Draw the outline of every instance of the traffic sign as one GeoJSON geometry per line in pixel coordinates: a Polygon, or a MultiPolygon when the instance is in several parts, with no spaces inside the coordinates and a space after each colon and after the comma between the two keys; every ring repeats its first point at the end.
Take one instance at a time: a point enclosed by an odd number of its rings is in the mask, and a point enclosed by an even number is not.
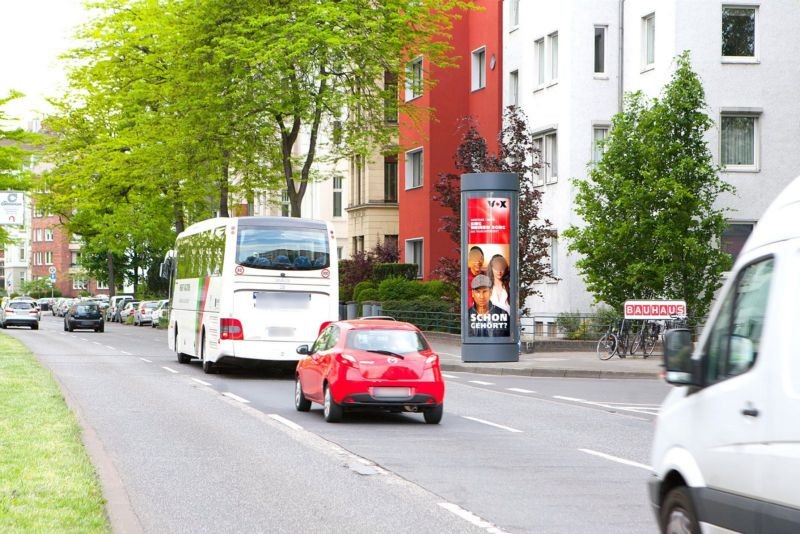
{"type": "Polygon", "coordinates": [[[56,274],[55,273],[51,273],[50,276],[50,280],[54,282],[55,282],[56,278],[56,274]]]}
{"type": "Polygon", "coordinates": [[[51,275],[55,275],[57,271],[57,270],[55,266],[50,266],[48,270],[51,275]]]}

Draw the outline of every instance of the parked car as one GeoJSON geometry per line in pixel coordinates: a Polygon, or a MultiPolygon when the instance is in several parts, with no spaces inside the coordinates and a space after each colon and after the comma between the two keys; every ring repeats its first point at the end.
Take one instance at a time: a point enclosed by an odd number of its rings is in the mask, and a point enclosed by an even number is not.
{"type": "Polygon", "coordinates": [[[158,302],[158,306],[154,309],[152,313],[151,326],[156,329],[162,316],[168,316],[169,310],[169,300],[165,299],[158,302]]]}
{"type": "Polygon", "coordinates": [[[59,302],[56,312],[56,315],[60,317],[64,317],[70,306],[75,303],[78,299],[71,299],[67,298],[59,302]]]}
{"type": "Polygon", "coordinates": [[[36,315],[37,321],[41,321],[41,308],[35,300],[30,297],[17,297],[10,300],[10,302],[25,302],[30,304],[34,307],[36,315]]]}
{"type": "Polygon", "coordinates": [[[76,329],[92,329],[96,332],[104,332],[104,322],[100,308],[98,304],[79,301],[70,306],[64,318],[64,330],[71,332],[76,329]]]}
{"type": "Polygon", "coordinates": [[[116,296],[111,299],[109,309],[107,315],[107,319],[113,322],[120,322],[120,313],[124,307],[126,303],[131,302],[135,300],[132,296],[116,296]],[[110,313],[110,318],[108,315],[110,313]]]}
{"type": "Polygon", "coordinates": [[[312,346],[302,345],[297,348],[297,353],[303,356],[296,367],[295,406],[298,411],[309,411],[312,402],[323,405],[323,415],[327,422],[339,421],[346,410],[369,409],[387,410],[391,412],[421,412],[426,423],[438,424],[443,416],[444,387],[438,355],[434,352],[421,332],[412,324],[390,320],[351,320],[324,324],[319,336],[312,346]]]}
{"type": "Polygon", "coordinates": [[[690,330],[677,329],[666,332],[664,343],[665,380],[677,386],[668,394],[660,410],[653,440],[651,460],[654,475],[650,482],[650,499],[663,532],[705,532],[798,532],[800,528],[800,492],[796,486],[800,476],[800,362],[795,331],[800,320],[798,273],[800,269],[800,176],[773,201],[745,243],[718,297],[695,347],[690,330]]]}
{"type": "Polygon", "coordinates": [[[158,305],[160,301],[154,300],[150,300],[146,301],[142,301],[134,308],[133,317],[133,324],[136,326],[143,326],[152,322],[152,312],[158,305]]]}
{"type": "Polygon", "coordinates": [[[0,310],[0,328],[6,328],[9,326],[27,326],[34,330],[39,329],[39,320],[40,312],[33,302],[28,300],[18,300],[14,299],[7,302],[0,310]]]}
{"type": "Polygon", "coordinates": [[[139,303],[139,301],[132,300],[130,301],[126,301],[123,306],[119,311],[117,315],[119,323],[123,323],[127,322],[127,317],[132,316],[136,307],[139,303]]]}
{"type": "Polygon", "coordinates": [[[36,301],[36,302],[39,307],[41,311],[50,311],[50,308],[53,301],[53,299],[49,298],[41,298],[36,301]]]}

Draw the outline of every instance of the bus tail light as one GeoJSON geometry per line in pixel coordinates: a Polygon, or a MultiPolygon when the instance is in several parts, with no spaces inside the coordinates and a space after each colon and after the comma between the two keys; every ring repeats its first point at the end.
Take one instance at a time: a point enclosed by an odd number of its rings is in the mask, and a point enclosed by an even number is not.
{"type": "Polygon", "coordinates": [[[241,322],[237,319],[231,318],[220,318],[220,340],[244,340],[243,331],[241,322]]]}

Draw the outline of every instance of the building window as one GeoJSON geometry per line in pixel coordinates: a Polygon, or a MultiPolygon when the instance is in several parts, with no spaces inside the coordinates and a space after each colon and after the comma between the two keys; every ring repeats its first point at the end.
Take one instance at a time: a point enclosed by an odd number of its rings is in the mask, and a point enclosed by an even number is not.
{"type": "Polygon", "coordinates": [[[43,241],[43,229],[37,229],[34,235],[34,240],[35,242],[39,242],[43,241]]]}
{"type": "Polygon", "coordinates": [[[53,263],[53,252],[51,251],[45,251],[44,254],[44,259],[45,265],[52,265],[53,263]]]}
{"type": "Polygon", "coordinates": [[[71,260],[70,266],[77,266],[79,262],[80,257],[80,253],[78,252],[71,252],[71,260]]]}
{"type": "Polygon", "coordinates": [[[398,87],[396,74],[386,71],[384,74],[384,118],[387,123],[393,124],[397,124],[398,120],[398,87]]]}
{"type": "Polygon", "coordinates": [[[406,69],[406,101],[411,100],[420,96],[423,94],[423,69],[422,56],[409,62],[406,69]]]}
{"type": "Polygon", "coordinates": [[[549,249],[549,255],[551,271],[553,277],[556,278],[558,275],[558,240],[557,236],[553,236],[550,238],[549,249]]]}
{"type": "Polygon", "coordinates": [[[473,91],[485,88],[486,84],[486,49],[484,47],[472,52],[472,68],[471,75],[472,73],[471,87],[473,91]]]}
{"type": "Polygon", "coordinates": [[[37,265],[42,265],[42,254],[41,252],[37,252],[35,253],[34,254],[34,259],[33,264],[39,266],[37,265]]]}
{"type": "Polygon", "coordinates": [[[746,241],[752,232],[755,225],[755,222],[729,222],[727,227],[723,232],[721,238],[723,251],[731,255],[735,262],[746,241]]]}
{"type": "Polygon", "coordinates": [[[87,286],[87,281],[83,279],[73,279],[72,288],[72,289],[79,290],[85,290],[87,286]]]}
{"type": "Polygon", "coordinates": [[[405,247],[405,263],[411,263],[417,265],[417,271],[416,278],[423,278],[423,239],[415,239],[413,240],[407,240],[405,247]]]}
{"type": "Polygon", "coordinates": [[[333,217],[342,217],[342,180],[341,176],[333,176],[333,217]]]}
{"type": "Polygon", "coordinates": [[[753,60],[756,56],[756,27],[757,7],[722,6],[722,57],[728,59],[737,59],[744,58],[753,60]]]}
{"type": "Polygon", "coordinates": [[[727,170],[738,170],[753,171],[758,169],[758,163],[757,159],[758,149],[757,143],[758,137],[758,123],[757,116],[737,115],[726,115],[722,114],[720,124],[721,135],[720,158],[720,163],[727,170]]]}
{"type": "Polygon", "coordinates": [[[605,74],[605,60],[606,42],[607,26],[594,26],[594,74],[605,74]]]}
{"type": "Polygon", "coordinates": [[[519,77],[518,70],[510,71],[509,78],[509,105],[518,106],[519,104],[519,77]]]}
{"type": "Polygon", "coordinates": [[[596,163],[600,161],[605,151],[605,147],[603,144],[608,135],[609,127],[605,125],[593,127],[592,148],[592,163],[596,163]]]}
{"type": "Polygon", "coordinates": [[[557,133],[551,132],[534,139],[534,144],[538,153],[536,157],[536,162],[541,164],[534,178],[534,185],[540,186],[544,184],[552,184],[557,182],[558,176],[558,154],[557,133]]]}
{"type": "Polygon", "coordinates": [[[653,13],[642,18],[642,64],[644,68],[651,68],[654,64],[655,29],[655,14],[653,13]]]}
{"type": "Polygon", "coordinates": [[[343,252],[343,246],[337,246],[337,256],[340,260],[342,258],[343,252]]]}
{"type": "Polygon", "coordinates": [[[556,81],[558,78],[558,34],[557,32],[548,36],[549,50],[550,48],[549,57],[550,61],[549,70],[549,76],[551,81],[556,81]]]}
{"type": "Polygon", "coordinates": [[[25,253],[25,249],[24,247],[20,247],[19,250],[19,257],[20,261],[25,261],[26,258],[25,253]]]}
{"type": "Polygon", "coordinates": [[[107,282],[97,280],[95,284],[96,285],[96,289],[101,290],[108,290],[109,288],[107,282]]]}
{"type": "Polygon", "coordinates": [[[510,4],[509,11],[510,16],[509,18],[512,28],[516,28],[519,24],[519,14],[520,0],[511,0],[509,4],[510,4]]]}
{"type": "Polygon", "coordinates": [[[421,148],[412,151],[406,152],[405,171],[405,183],[406,189],[416,188],[422,186],[423,182],[423,149],[421,148]]]}
{"type": "Polygon", "coordinates": [[[396,156],[388,156],[384,158],[384,202],[397,203],[397,191],[398,173],[397,160],[396,156]]]}
{"type": "Polygon", "coordinates": [[[285,217],[289,217],[290,211],[290,204],[289,199],[288,190],[284,189],[282,192],[281,205],[281,216],[285,217]]]}
{"type": "Polygon", "coordinates": [[[537,86],[543,86],[545,82],[545,51],[544,38],[535,41],[534,46],[534,55],[536,63],[537,73],[537,86]]]}
{"type": "Polygon", "coordinates": [[[51,228],[47,228],[45,229],[44,230],[44,240],[50,242],[54,241],[53,240],[53,231],[51,228]]]}

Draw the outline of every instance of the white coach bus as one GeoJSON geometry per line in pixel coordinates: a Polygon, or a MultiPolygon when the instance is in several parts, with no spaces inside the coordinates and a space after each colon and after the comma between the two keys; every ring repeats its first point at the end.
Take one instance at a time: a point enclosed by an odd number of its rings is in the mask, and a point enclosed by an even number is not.
{"type": "Polygon", "coordinates": [[[193,358],[201,359],[205,373],[213,373],[217,364],[238,359],[281,361],[297,360],[296,347],[301,344],[313,344],[322,322],[338,319],[338,263],[333,229],[329,223],[309,219],[273,217],[212,218],[195,224],[177,236],[175,249],[168,254],[166,269],[173,278],[168,338],[169,347],[177,353],[178,362],[187,363],[193,358]]]}

